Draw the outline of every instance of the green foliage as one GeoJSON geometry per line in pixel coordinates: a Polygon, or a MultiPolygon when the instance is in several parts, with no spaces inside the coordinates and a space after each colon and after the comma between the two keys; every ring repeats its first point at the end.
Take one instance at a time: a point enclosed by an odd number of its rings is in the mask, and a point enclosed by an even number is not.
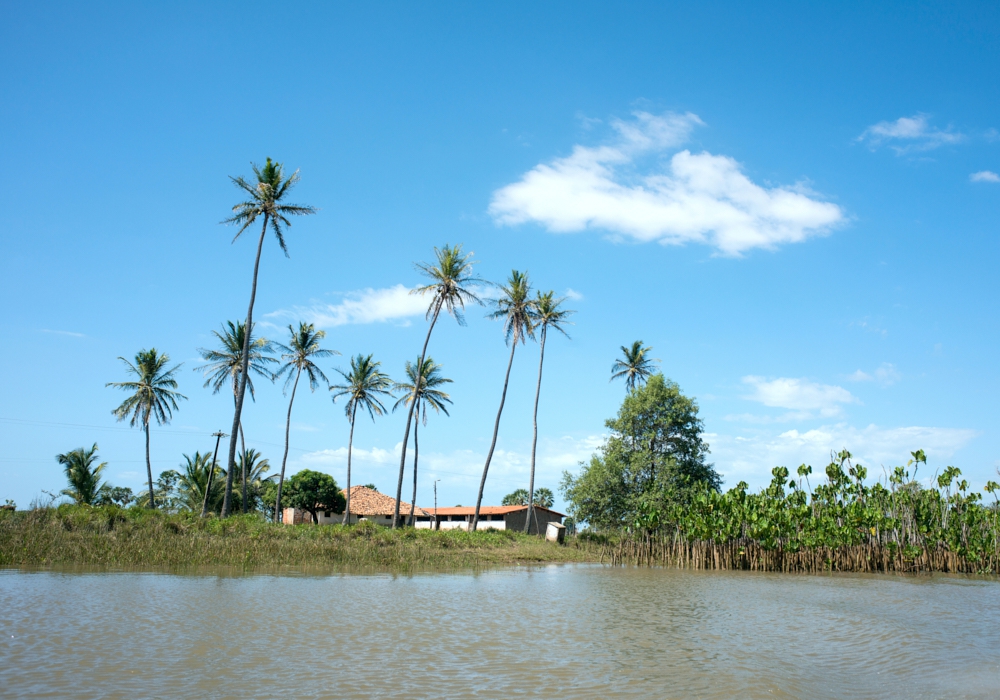
{"type": "MultiPolygon", "coordinates": [[[[227,321],[223,326],[222,332],[213,331],[213,335],[217,338],[221,349],[217,350],[201,348],[197,350],[207,364],[193,369],[203,371],[206,378],[204,386],[213,388],[213,394],[219,392],[227,383],[231,385],[234,396],[237,393],[242,369],[242,360],[243,348],[246,342],[246,327],[244,322],[227,321]]],[[[270,355],[272,351],[270,342],[263,338],[254,338],[252,332],[249,341],[247,388],[253,400],[255,396],[252,374],[269,379],[274,378],[268,366],[278,361],[270,355]]]]}
{"type": "Polygon", "coordinates": [[[376,492],[378,492],[378,490],[374,484],[372,483],[368,483],[370,484],[365,484],[364,487],[376,492]]]}
{"type": "Polygon", "coordinates": [[[598,529],[614,529],[628,527],[646,506],[661,509],[673,503],[685,502],[693,492],[704,487],[714,491],[719,487],[720,477],[706,460],[709,446],[700,438],[703,428],[695,401],[683,395],[677,385],[657,373],[643,386],[638,386],[628,393],[617,416],[605,422],[613,434],[576,477],[566,472],[561,487],[575,519],[598,529]]]}
{"type": "Polygon", "coordinates": [[[538,538],[507,531],[486,530],[482,532],[414,530],[393,530],[370,523],[324,526],[274,524],[257,515],[200,518],[200,513],[186,511],[174,514],[138,508],[67,506],[12,512],[0,507],[0,567],[71,565],[106,567],[116,570],[153,567],[182,571],[216,571],[222,566],[244,571],[287,571],[287,566],[316,571],[381,571],[454,570],[524,563],[598,561],[599,547],[582,542],[559,548],[538,538]]]}
{"type": "Polygon", "coordinates": [[[335,370],[344,378],[344,383],[330,386],[334,403],[339,397],[346,397],[345,414],[352,423],[358,409],[368,412],[371,418],[383,415],[386,409],[379,399],[383,396],[390,396],[393,383],[389,376],[380,370],[380,362],[373,360],[373,355],[359,355],[350,358],[350,369],[347,373],[339,369],[335,370]]]}
{"type": "Polygon", "coordinates": [[[240,226],[234,241],[261,216],[265,217],[265,227],[269,224],[283,252],[288,255],[283,229],[292,224],[287,216],[315,214],[316,209],[311,206],[290,204],[283,201],[299,180],[298,171],[285,178],[282,164],[267,158],[263,167],[252,164],[256,182],[249,182],[241,176],[230,178],[234,185],[249,198],[233,206],[233,215],[222,223],[240,226]]]}
{"type": "Polygon", "coordinates": [[[502,503],[503,506],[528,505],[528,491],[522,488],[504,496],[502,503]]]}
{"type": "Polygon", "coordinates": [[[129,506],[135,501],[135,497],[130,487],[123,487],[113,486],[108,489],[107,494],[107,499],[110,503],[124,508],[129,506]]]}
{"type": "Polygon", "coordinates": [[[535,505],[545,508],[551,508],[554,503],[554,494],[550,489],[543,487],[535,488],[533,501],[535,505]]]}
{"type": "Polygon", "coordinates": [[[292,476],[285,485],[286,491],[283,500],[287,506],[310,512],[314,522],[318,522],[317,512],[321,510],[343,513],[346,504],[345,499],[333,477],[325,473],[304,469],[292,476]]]}
{"type": "Polygon", "coordinates": [[[134,364],[122,357],[117,358],[125,364],[127,373],[136,376],[136,381],[109,383],[105,386],[121,389],[133,393],[112,412],[119,421],[128,420],[132,427],[140,426],[147,430],[150,422],[150,418],[154,418],[158,424],[169,423],[173,411],[178,409],[177,400],[187,398],[175,391],[177,384],[175,376],[180,364],[168,369],[169,355],[159,353],[153,348],[149,350],[140,350],[136,355],[134,364]]]}
{"type": "Polygon", "coordinates": [[[315,330],[314,325],[300,322],[298,329],[289,324],[290,342],[288,346],[276,342],[272,343],[282,352],[281,359],[283,364],[275,375],[276,379],[282,376],[286,376],[285,391],[301,372],[305,372],[311,390],[315,390],[321,381],[328,384],[328,380],[320,368],[314,364],[313,359],[329,357],[341,354],[337,351],[321,348],[319,342],[325,338],[325,331],[315,330]]]}
{"type": "MultiPolygon", "coordinates": [[[[685,501],[661,508],[648,504],[629,525],[635,533],[655,533],[672,541],[707,544],[739,559],[752,548],[763,553],[821,551],[827,566],[847,570],[927,570],[1000,572],[1000,510],[981,504],[981,494],[972,492],[956,467],[948,467],[933,480],[934,487],[924,489],[916,479],[917,468],[927,461],[922,451],[917,451],[906,466],[896,467],[883,482],[866,485],[867,470],[845,450],[838,453],[825,469],[827,481],[811,489],[802,483],[813,470],[804,465],[798,469],[799,479],[790,479],[787,467],[774,467],[770,484],[758,493],[749,493],[745,482],[723,493],[704,485],[685,501]]],[[[996,491],[1000,486],[990,481],[986,491],[996,491]]]]}
{"type": "Polygon", "coordinates": [[[419,358],[413,363],[407,361],[405,365],[405,371],[408,381],[393,384],[393,392],[403,392],[402,396],[393,407],[393,411],[403,405],[410,405],[416,396],[417,405],[414,410],[415,415],[422,416],[423,425],[427,425],[427,414],[426,407],[432,407],[437,414],[442,412],[446,415],[450,415],[445,404],[452,403],[450,395],[437,388],[454,380],[441,376],[441,365],[434,362],[432,358],[427,357],[424,361],[418,386],[418,377],[417,366],[419,362],[419,358]]]}
{"type": "Polygon", "coordinates": [[[107,501],[108,492],[108,485],[101,483],[101,476],[107,466],[106,461],[96,465],[98,447],[96,443],[90,448],[81,447],[64,454],[57,455],[56,459],[63,467],[69,486],[59,493],[70,498],[78,505],[97,505],[107,501]]]}
{"type": "MultiPolygon", "coordinates": [[[[182,469],[178,474],[177,486],[178,490],[177,499],[179,504],[182,509],[200,514],[206,502],[205,497],[210,475],[213,471],[212,452],[203,453],[196,451],[193,456],[183,455],[184,461],[182,469]]],[[[217,513],[221,511],[224,489],[225,470],[215,465],[211,489],[207,502],[207,511],[213,513],[217,513]]]]}

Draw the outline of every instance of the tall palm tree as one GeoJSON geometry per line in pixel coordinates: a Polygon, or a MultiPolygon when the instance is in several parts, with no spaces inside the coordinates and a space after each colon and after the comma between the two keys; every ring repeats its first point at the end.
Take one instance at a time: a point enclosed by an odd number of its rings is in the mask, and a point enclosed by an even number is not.
{"type": "Polygon", "coordinates": [[[300,322],[297,330],[292,325],[288,326],[291,338],[288,346],[278,343],[274,345],[282,351],[281,359],[284,363],[274,377],[286,376],[284,391],[292,384],[292,390],[287,413],[284,451],[278,483],[275,510],[275,523],[280,512],[280,503],[289,446],[290,424],[293,404],[300,376],[305,371],[311,391],[315,391],[321,381],[329,385],[326,375],[313,363],[314,359],[340,355],[338,351],[321,348],[319,343],[326,335],[324,331],[315,329],[313,324],[300,322]]]}
{"type": "Polygon", "coordinates": [[[135,365],[122,357],[117,358],[126,365],[126,371],[135,376],[137,381],[107,383],[106,386],[134,392],[112,412],[119,421],[129,420],[130,427],[139,425],[145,434],[145,446],[150,508],[156,508],[151,467],[149,441],[150,419],[154,418],[158,425],[167,424],[172,417],[172,410],[178,410],[177,400],[188,398],[175,391],[177,384],[175,373],[180,368],[180,364],[168,369],[169,357],[166,353],[160,354],[153,348],[149,350],[141,350],[135,355],[135,365]]]}
{"type": "Polygon", "coordinates": [[[650,354],[653,348],[643,345],[643,341],[637,340],[630,347],[621,345],[622,358],[617,360],[612,367],[611,381],[621,378],[625,379],[627,391],[632,391],[638,386],[644,385],[654,370],[654,364],[660,360],[651,357],[650,354]]]}
{"type": "MultiPolygon", "coordinates": [[[[292,225],[287,216],[294,215],[307,215],[316,213],[315,207],[284,203],[283,200],[299,180],[298,170],[286,178],[281,164],[268,158],[263,168],[251,164],[257,181],[253,185],[242,177],[231,177],[232,182],[250,198],[233,206],[234,215],[222,222],[240,226],[233,242],[260,217],[263,222],[256,253],[249,306],[245,326],[253,329],[252,317],[256,292],[260,259],[264,239],[269,223],[283,252],[288,256],[282,228],[292,225]]],[[[244,340],[242,362],[227,463],[230,473],[235,463],[236,451],[236,437],[239,426],[248,377],[250,333],[246,333],[244,340]]],[[[221,516],[226,517],[229,512],[230,488],[225,495],[221,516]]]]}
{"type": "Polygon", "coordinates": [[[538,430],[537,419],[545,349],[548,328],[552,328],[569,337],[562,325],[568,323],[567,318],[573,311],[560,308],[566,299],[555,299],[553,290],[545,293],[538,292],[537,296],[533,303],[532,310],[533,322],[536,328],[540,328],[539,340],[540,344],[540,357],[533,417],[533,436],[530,467],[528,507],[524,530],[527,533],[533,520],[535,468],[538,430]]]}
{"type": "Polygon", "coordinates": [[[101,483],[101,476],[107,465],[106,461],[95,466],[98,447],[96,443],[89,449],[82,447],[56,456],[58,463],[64,467],[65,474],[69,483],[69,488],[63,489],[60,493],[71,498],[77,505],[95,505],[102,501],[108,488],[106,484],[101,483]]]}
{"type": "Polygon", "coordinates": [[[417,493],[417,474],[419,450],[418,445],[418,429],[421,417],[425,426],[427,421],[427,408],[432,408],[438,413],[450,415],[444,403],[452,403],[449,395],[435,387],[454,381],[440,375],[441,366],[428,357],[423,364],[418,386],[417,365],[406,362],[405,373],[409,379],[408,383],[396,383],[393,390],[407,393],[397,401],[393,408],[393,412],[402,405],[417,402],[413,412],[414,420],[414,449],[413,494],[408,524],[413,525],[414,512],[417,493]]]}
{"type": "MultiPolygon", "coordinates": [[[[203,387],[212,387],[214,395],[227,385],[231,385],[235,405],[240,383],[240,377],[243,367],[242,357],[244,345],[249,345],[248,372],[270,379],[274,377],[267,366],[278,361],[270,355],[272,351],[271,344],[266,338],[252,338],[252,332],[247,344],[245,323],[228,321],[222,326],[222,332],[212,331],[222,347],[218,350],[199,348],[198,352],[208,364],[193,369],[203,371],[206,379],[203,387]]],[[[239,431],[241,454],[245,456],[246,451],[244,434],[240,420],[239,431]]],[[[231,495],[232,485],[232,470],[227,470],[226,493],[231,495]]],[[[255,395],[252,377],[248,377],[247,385],[251,398],[255,401],[255,395]]],[[[246,503],[246,490],[247,476],[243,472],[242,479],[243,502],[246,503]]]]}
{"type": "Polygon", "coordinates": [[[346,396],[345,413],[350,423],[349,443],[347,464],[346,501],[343,524],[348,524],[350,511],[352,450],[356,414],[359,407],[368,412],[373,421],[376,415],[382,416],[385,412],[385,407],[378,398],[382,396],[391,396],[392,380],[379,369],[380,363],[372,360],[373,356],[359,354],[350,360],[350,371],[335,370],[344,378],[345,383],[331,386],[330,390],[334,392],[332,398],[334,402],[341,396],[346,396]]]}
{"type": "Polygon", "coordinates": [[[497,439],[500,421],[505,401],[514,354],[518,343],[524,344],[528,338],[534,338],[533,311],[533,303],[530,297],[530,283],[527,274],[514,270],[505,285],[500,285],[500,295],[493,303],[494,310],[488,317],[502,320],[505,341],[511,348],[500,404],[495,423],[491,445],[486,458],[473,517],[469,527],[470,531],[475,531],[478,525],[479,513],[487,476],[497,439]]]}
{"type": "MultiPolygon", "coordinates": [[[[410,292],[432,297],[426,316],[430,323],[417,366],[423,366],[430,337],[442,308],[452,315],[460,325],[465,326],[464,313],[465,303],[482,303],[473,288],[487,283],[473,274],[472,268],[475,263],[472,259],[473,253],[464,254],[462,245],[451,246],[446,245],[441,249],[435,248],[436,264],[418,263],[415,268],[430,279],[430,283],[416,288],[410,292]]],[[[416,403],[410,402],[402,445],[393,522],[393,529],[399,525],[399,504],[401,497],[409,433],[416,403]]]]}

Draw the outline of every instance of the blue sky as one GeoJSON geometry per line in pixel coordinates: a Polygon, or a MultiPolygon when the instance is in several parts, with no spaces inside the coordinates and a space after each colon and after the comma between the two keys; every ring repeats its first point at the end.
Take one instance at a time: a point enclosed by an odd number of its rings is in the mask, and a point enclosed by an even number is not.
{"type": "MultiPolygon", "coordinates": [[[[909,450],[926,449],[932,470],[954,463],[980,488],[1000,464],[996,399],[998,216],[1000,212],[1000,102],[996,87],[1000,11],[993,3],[870,3],[665,6],[661,3],[362,4],[6,4],[0,34],[0,122],[5,202],[0,361],[0,496],[25,506],[42,491],[64,486],[54,454],[97,441],[112,483],[140,488],[144,473],[141,433],[116,423],[110,412],[122,398],[104,384],[125,379],[116,358],[153,345],[183,364],[180,390],[188,396],[171,424],[152,433],[154,472],[178,466],[182,454],[212,448],[211,432],[231,425],[231,399],[202,388],[198,354],[224,320],[245,316],[254,245],[219,223],[239,197],[227,178],[270,156],[302,172],[294,200],[319,207],[319,214],[293,222],[286,260],[272,238],[266,242],[255,312],[267,336],[283,341],[288,323],[314,320],[344,357],[324,363],[328,371],[358,352],[372,353],[394,377],[418,354],[426,328],[420,302],[404,292],[421,281],[412,265],[449,241],[474,251],[482,277],[500,281],[514,268],[528,271],[536,286],[563,294],[576,313],[570,335],[549,340],[541,405],[538,485],[552,488],[597,446],[625,391],[607,380],[619,346],[640,338],[653,347],[665,373],[699,401],[714,462],[729,487],[741,479],[759,487],[775,465],[825,464],[831,449],[849,448],[874,474],[906,460],[909,450]]],[[[445,320],[432,337],[430,352],[454,381],[452,417],[433,416],[421,435],[421,505],[431,503],[433,480],[445,505],[473,503],[508,357],[499,325],[470,308],[467,328],[445,320]]],[[[526,484],[537,345],[518,349],[486,502],[526,484]]],[[[289,470],[319,468],[344,481],[348,423],[325,389],[295,400],[289,470]]],[[[357,424],[355,481],[394,490],[403,415],[357,424]]],[[[287,400],[278,386],[263,386],[243,415],[249,443],[279,464],[287,400]]]]}

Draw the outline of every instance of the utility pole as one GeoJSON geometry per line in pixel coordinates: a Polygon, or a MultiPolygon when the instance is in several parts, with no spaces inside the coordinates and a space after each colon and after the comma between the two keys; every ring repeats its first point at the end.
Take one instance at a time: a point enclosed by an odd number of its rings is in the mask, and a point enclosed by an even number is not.
{"type": "Polygon", "coordinates": [[[437,484],[441,479],[434,480],[434,529],[439,530],[438,512],[437,501],[437,484]]]}
{"type": "Polygon", "coordinates": [[[217,438],[212,464],[210,466],[208,478],[206,485],[202,511],[201,516],[202,518],[206,517],[209,495],[211,491],[212,483],[217,461],[217,456],[220,442],[222,437],[228,437],[228,435],[223,433],[221,430],[211,434],[217,438]]]}

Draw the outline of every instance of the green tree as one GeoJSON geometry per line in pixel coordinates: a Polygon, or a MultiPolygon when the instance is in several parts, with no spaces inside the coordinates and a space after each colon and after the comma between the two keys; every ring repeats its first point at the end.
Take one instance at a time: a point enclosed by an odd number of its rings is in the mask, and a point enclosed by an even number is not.
{"type": "Polygon", "coordinates": [[[410,381],[394,384],[394,391],[401,391],[406,393],[393,407],[393,412],[402,405],[417,402],[413,412],[414,420],[414,452],[413,493],[408,523],[413,527],[415,506],[417,494],[417,473],[419,452],[418,439],[418,429],[422,418],[425,427],[427,422],[427,407],[434,409],[436,413],[442,413],[449,415],[445,403],[452,403],[449,395],[436,388],[453,380],[441,376],[440,371],[441,367],[429,357],[424,361],[418,386],[417,365],[406,362],[405,372],[410,381]]]}
{"type": "Polygon", "coordinates": [[[528,505],[529,499],[529,495],[527,489],[520,488],[506,495],[502,500],[502,506],[519,506],[528,505]]]}
{"type": "Polygon", "coordinates": [[[551,508],[554,504],[554,494],[550,489],[543,487],[534,490],[533,498],[534,503],[543,508],[551,508]]]}
{"type": "Polygon", "coordinates": [[[632,522],[644,508],[665,508],[672,503],[683,502],[694,489],[708,488],[717,490],[722,480],[706,459],[710,448],[702,439],[703,426],[694,400],[683,395],[677,385],[657,373],[645,384],[628,393],[616,417],[605,422],[612,434],[576,477],[564,472],[562,488],[576,522],[586,522],[596,529],[616,529],[632,522]]]}
{"type": "Polygon", "coordinates": [[[311,514],[314,523],[318,523],[318,510],[328,510],[337,513],[343,512],[345,505],[345,499],[333,477],[327,474],[305,469],[292,476],[288,481],[286,497],[286,504],[294,508],[307,511],[311,514]]]}
{"type": "Polygon", "coordinates": [[[78,505],[98,505],[108,500],[109,493],[109,486],[101,482],[101,476],[107,466],[106,462],[94,465],[98,458],[97,453],[98,447],[96,443],[90,448],[81,447],[64,454],[60,454],[56,456],[58,463],[63,466],[69,487],[64,489],[60,493],[70,498],[78,505]]]}
{"type": "MultiPolygon", "coordinates": [[[[466,303],[482,303],[473,290],[475,286],[485,283],[473,274],[472,253],[464,254],[461,244],[454,247],[446,245],[441,249],[435,248],[436,264],[420,263],[416,265],[418,270],[430,279],[430,283],[416,288],[410,292],[432,297],[426,316],[430,323],[417,366],[423,366],[430,337],[442,308],[446,310],[460,325],[465,326],[464,311],[466,303]]],[[[416,403],[411,402],[405,427],[402,445],[393,522],[393,529],[399,525],[399,505],[401,497],[410,428],[416,403]]]]}
{"type": "MultiPolygon", "coordinates": [[[[311,206],[289,204],[283,200],[299,180],[298,170],[286,178],[281,164],[268,158],[263,168],[251,164],[257,182],[251,183],[241,177],[231,177],[232,182],[249,198],[233,206],[234,215],[222,222],[239,226],[233,242],[260,217],[263,221],[256,252],[250,298],[245,327],[253,329],[252,318],[257,286],[260,258],[265,237],[269,223],[280,247],[287,257],[288,253],[284,238],[283,228],[291,225],[288,216],[313,214],[317,211],[311,206]]],[[[235,465],[237,436],[248,378],[250,332],[244,338],[241,368],[228,456],[226,464],[230,473],[235,465]]],[[[223,518],[229,513],[231,487],[226,490],[222,513],[223,518]]]]}
{"type": "Polygon", "coordinates": [[[127,507],[136,500],[131,488],[114,486],[109,488],[107,494],[107,500],[111,503],[124,507],[127,507]]]}
{"type": "Polygon", "coordinates": [[[155,501],[161,509],[167,512],[175,512],[183,507],[178,490],[181,474],[172,469],[161,472],[154,485],[153,491],[146,490],[139,493],[136,498],[136,505],[143,507],[151,507],[151,503],[155,501]]]}
{"type": "Polygon", "coordinates": [[[202,453],[197,450],[192,457],[184,453],[178,480],[178,498],[181,508],[196,513],[201,513],[206,503],[208,511],[218,513],[221,509],[223,494],[222,483],[217,479],[209,479],[214,466],[217,476],[221,477],[218,466],[214,465],[211,452],[202,453]],[[206,490],[208,496],[206,500],[206,490]]]}
{"type": "Polygon", "coordinates": [[[535,493],[534,485],[538,428],[537,418],[547,334],[547,330],[551,327],[569,338],[563,326],[568,323],[567,318],[573,311],[562,309],[561,306],[565,299],[555,299],[553,290],[545,293],[538,293],[531,310],[534,324],[539,330],[540,357],[533,416],[533,435],[530,466],[528,511],[523,530],[527,533],[533,520],[533,509],[534,503],[532,497],[535,493]]]}
{"type": "Polygon", "coordinates": [[[149,350],[140,350],[136,355],[134,364],[122,357],[117,358],[126,365],[127,372],[135,376],[137,381],[110,383],[105,385],[133,393],[112,412],[119,421],[129,420],[131,427],[140,426],[145,435],[145,451],[149,491],[148,503],[150,508],[156,508],[150,457],[150,418],[154,419],[159,426],[169,422],[173,411],[178,409],[177,400],[187,399],[177,391],[176,371],[180,368],[180,364],[168,369],[169,357],[166,353],[160,354],[153,348],[149,350]]]}
{"type": "MultiPolygon", "coordinates": [[[[223,325],[222,332],[212,331],[221,346],[218,350],[199,348],[198,352],[208,364],[194,368],[195,371],[202,370],[206,378],[204,387],[212,386],[214,395],[228,384],[231,388],[235,405],[240,383],[240,378],[243,367],[242,355],[245,344],[248,348],[249,360],[247,365],[249,373],[271,380],[275,379],[268,366],[278,361],[270,355],[272,351],[271,344],[266,338],[254,338],[252,332],[250,338],[246,338],[246,328],[245,323],[228,321],[223,325]]],[[[246,450],[244,433],[240,421],[239,432],[241,454],[245,456],[246,450]]],[[[256,400],[252,376],[247,378],[247,388],[252,400],[256,400]]],[[[231,491],[233,477],[228,474],[226,488],[231,491]]],[[[243,492],[246,488],[246,474],[242,474],[243,492]]]]}
{"type": "Polygon", "coordinates": [[[380,400],[380,396],[391,396],[392,379],[379,369],[380,363],[373,360],[373,355],[358,355],[350,359],[350,371],[345,373],[341,370],[336,370],[344,379],[345,383],[330,387],[333,402],[343,396],[348,397],[344,409],[350,425],[347,467],[346,507],[344,511],[343,524],[349,523],[353,438],[356,414],[359,407],[368,412],[373,422],[376,415],[382,416],[385,412],[385,407],[380,400]]]}
{"type": "Polygon", "coordinates": [[[627,391],[633,391],[636,387],[645,384],[654,371],[654,364],[660,360],[652,358],[650,354],[653,348],[644,346],[642,341],[638,340],[633,343],[631,347],[621,346],[623,357],[617,360],[612,367],[611,381],[621,378],[625,379],[627,391]]]}
{"type": "Polygon", "coordinates": [[[328,385],[328,380],[322,371],[312,361],[317,358],[339,355],[338,351],[321,348],[319,343],[325,336],[325,331],[315,330],[314,325],[300,322],[297,330],[290,324],[288,328],[291,336],[289,346],[274,343],[282,352],[281,358],[284,363],[275,376],[286,376],[284,391],[292,384],[292,389],[287,413],[284,450],[279,478],[275,504],[275,513],[281,513],[281,497],[290,439],[290,422],[293,404],[300,376],[305,372],[311,392],[315,390],[321,381],[328,385]]]}
{"type": "Polygon", "coordinates": [[[488,451],[479,488],[474,514],[469,526],[470,532],[477,529],[481,504],[487,476],[497,440],[500,422],[504,406],[514,355],[518,343],[524,344],[527,338],[534,338],[533,313],[533,303],[530,297],[531,290],[528,274],[513,270],[505,285],[500,285],[500,295],[493,303],[494,310],[488,317],[503,321],[503,330],[505,341],[511,349],[499,406],[490,447],[488,451]]]}

